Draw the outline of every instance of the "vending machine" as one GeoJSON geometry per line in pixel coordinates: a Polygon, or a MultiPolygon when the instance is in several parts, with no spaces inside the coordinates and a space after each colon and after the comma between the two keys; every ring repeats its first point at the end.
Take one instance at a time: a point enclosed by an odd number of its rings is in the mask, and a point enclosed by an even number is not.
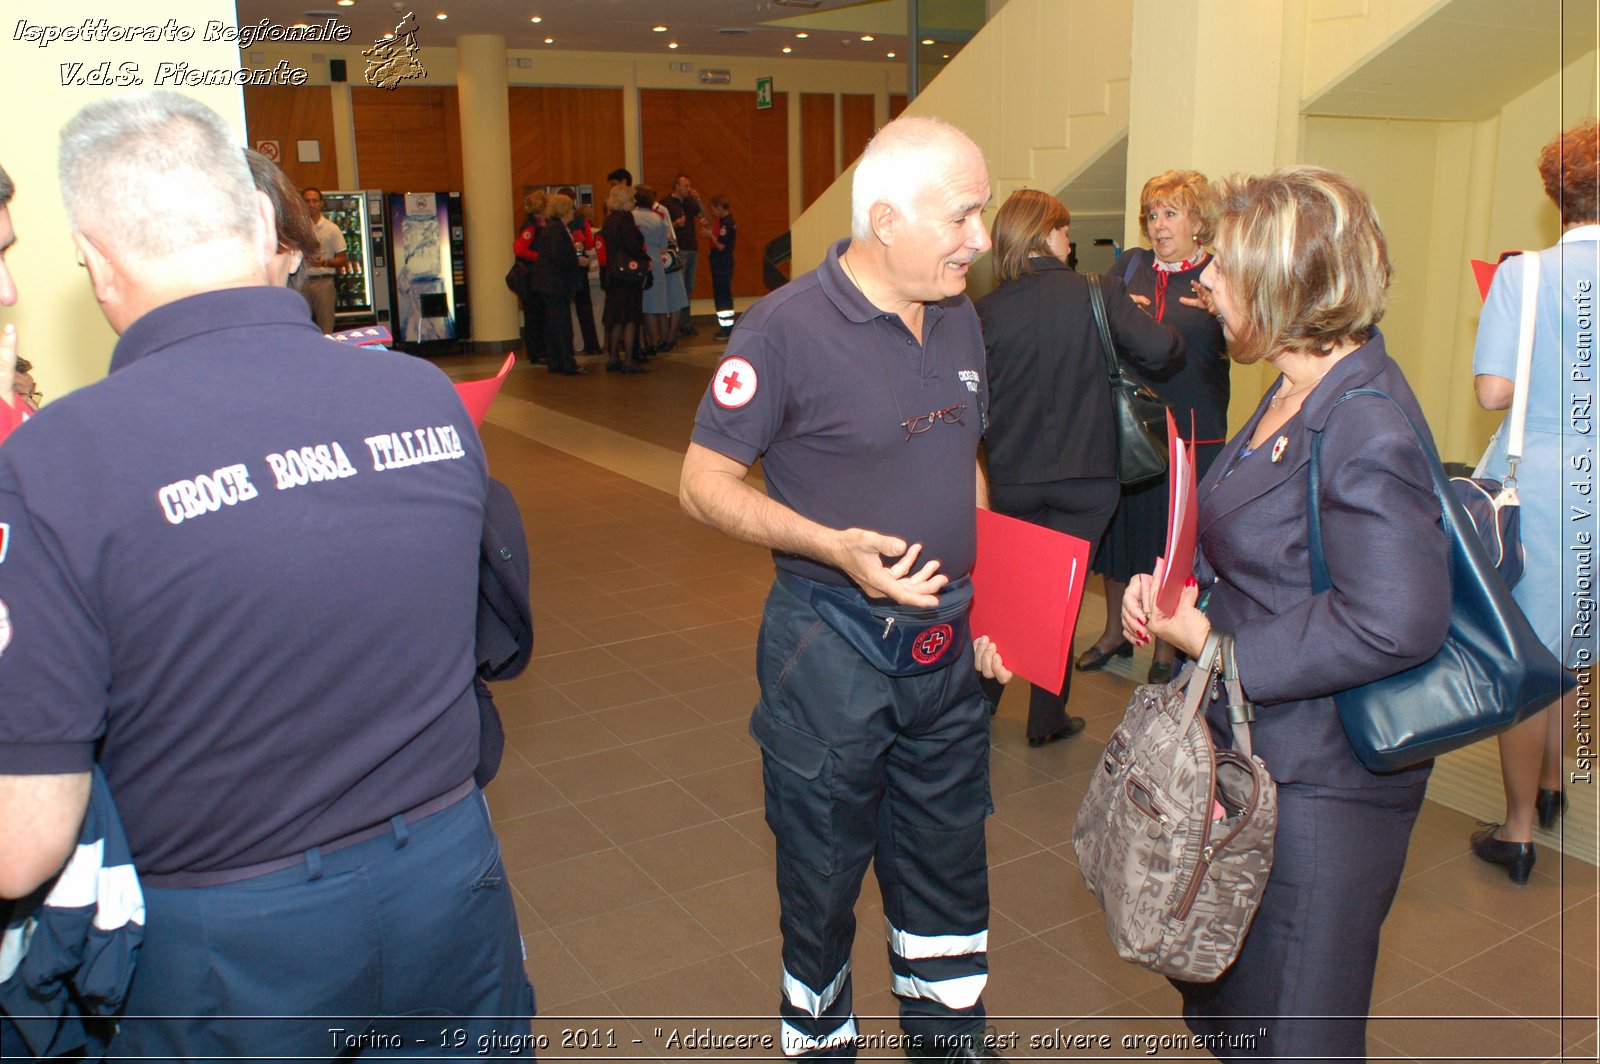
{"type": "Polygon", "coordinates": [[[471,338],[461,193],[457,192],[388,193],[387,201],[389,269],[392,280],[392,319],[389,326],[398,348],[421,354],[444,352],[471,338]]]}
{"type": "Polygon", "coordinates": [[[390,310],[383,192],[375,190],[333,191],[324,193],[324,215],[338,226],[344,234],[349,264],[336,275],[336,323],[340,329],[373,324],[389,324],[390,310]]]}

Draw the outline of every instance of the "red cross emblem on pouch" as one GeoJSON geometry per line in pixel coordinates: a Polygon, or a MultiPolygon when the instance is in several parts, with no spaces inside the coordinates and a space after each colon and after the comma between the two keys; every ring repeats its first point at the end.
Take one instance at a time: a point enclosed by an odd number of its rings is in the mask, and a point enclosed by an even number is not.
{"type": "Polygon", "coordinates": [[[726,358],[718,367],[713,378],[712,394],[718,405],[728,409],[737,409],[745,405],[754,398],[757,388],[757,375],[753,366],[745,359],[738,357],[726,358]]]}
{"type": "Polygon", "coordinates": [[[913,658],[920,664],[929,664],[939,659],[949,648],[953,639],[953,627],[948,624],[937,624],[918,634],[913,641],[911,649],[913,658]]]}

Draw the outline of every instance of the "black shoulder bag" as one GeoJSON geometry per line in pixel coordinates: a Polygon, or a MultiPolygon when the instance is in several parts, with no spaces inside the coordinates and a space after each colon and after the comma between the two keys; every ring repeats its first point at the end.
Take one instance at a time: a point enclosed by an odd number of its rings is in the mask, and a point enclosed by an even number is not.
{"type": "Polygon", "coordinates": [[[1117,449],[1117,478],[1122,485],[1137,485],[1164,475],[1167,470],[1168,453],[1166,427],[1167,406],[1147,385],[1121,370],[1109,328],[1099,275],[1086,273],[1092,309],[1106,362],[1112,399],[1117,449]]]}

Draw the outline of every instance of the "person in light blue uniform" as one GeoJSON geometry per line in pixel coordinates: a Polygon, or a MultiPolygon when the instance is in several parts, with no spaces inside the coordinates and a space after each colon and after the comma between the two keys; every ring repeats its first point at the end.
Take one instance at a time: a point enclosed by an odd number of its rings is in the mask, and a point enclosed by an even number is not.
{"type": "MultiPolygon", "coordinates": [[[[1547,194],[1561,211],[1564,232],[1558,244],[1538,252],[1540,275],[1522,462],[1516,468],[1526,569],[1513,594],[1540,638],[1565,665],[1573,668],[1594,662],[1593,600],[1575,594],[1582,549],[1595,547],[1593,430],[1595,301],[1600,259],[1600,140],[1592,118],[1555,137],[1541,152],[1539,168],[1547,194]]],[[[1562,783],[1563,713],[1541,712],[1499,737],[1506,798],[1505,821],[1474,834],[1473,851],[1485,861],[1504,865],[1514,882],[1525,882],[1536,858],[1531,839],[1534,821],[1551,829],[1567,805],[1562,783]]],[[[1475,345],[1473,366],[1476,397],[1486,410],[1505,410],[1512,406],[1526,257],[1514,256],[1500,266],[1486,299],[1475,345]]],[[[1503,479],[1507,474],[1508,426],[1502,425],[1483,460],[1482,475],[1503,479]]]]}

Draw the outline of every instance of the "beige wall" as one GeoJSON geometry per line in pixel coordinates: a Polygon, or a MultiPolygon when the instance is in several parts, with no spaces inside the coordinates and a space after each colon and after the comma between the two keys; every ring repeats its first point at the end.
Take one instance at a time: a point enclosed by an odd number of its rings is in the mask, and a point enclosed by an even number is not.
{"type": "MultiPolygon", "coordinates": [[[[1128,6],[1096,0],[1010,0],[909,107],[906,113],[938,116],[959,126],[977,142],[988,162],[993,201],[987,217],[1012,191],[1023,186],[1057,191],[1093,162],[1127,130],[1132,18],[1128,6]]],[[[793,269],[797,273],[814,268],[831,242],[849,233],[850,223],[849,188],[852,166],[806,211],[793,228],[793,269]]],[[[975,296],[991,286],[988,256],[976,263],[968,289],[975,296]]]]}
{"type": "MultiPolygon", "coordinates": [[[[82,270],[77,266],[55,174],[59,130],[85,103],[129,89],[115,86],[63,85],[62,64],[82,63],[87,70],[109,60],[113,74],[131,72],[153,87],[159,63],[185,61],[196,67],[238,68],[238,47],[224,42],[203,43],[205,24],[213,20],[235,25],[234,5],[226,0],[169,0],[161,5],[159,19],[146,11],[134,17],[130,5],[114,0],[79,0],[69,5],[47,0],[7,0],[4,33],[0,35],[0,98],[7,102],[0,161],[18,186],[10,211],[18,242],[6,256],[19,288],[19,304],[0,312],[0,320],[17,323],[20,354],[34,362],[39,389],[50,399],[103,377],[116,338],[99,312],[82,270]],[[19,21],[42,26],[78,25],[92,17],[120,25],[173,21],[175,26],[195,30],[193,40],[155,43],[54,43],[45,48],[13,37],[19,21]]],[[[219,111],[244,139],[242,94],[237,87],[181,89],[219,111]]]]}

